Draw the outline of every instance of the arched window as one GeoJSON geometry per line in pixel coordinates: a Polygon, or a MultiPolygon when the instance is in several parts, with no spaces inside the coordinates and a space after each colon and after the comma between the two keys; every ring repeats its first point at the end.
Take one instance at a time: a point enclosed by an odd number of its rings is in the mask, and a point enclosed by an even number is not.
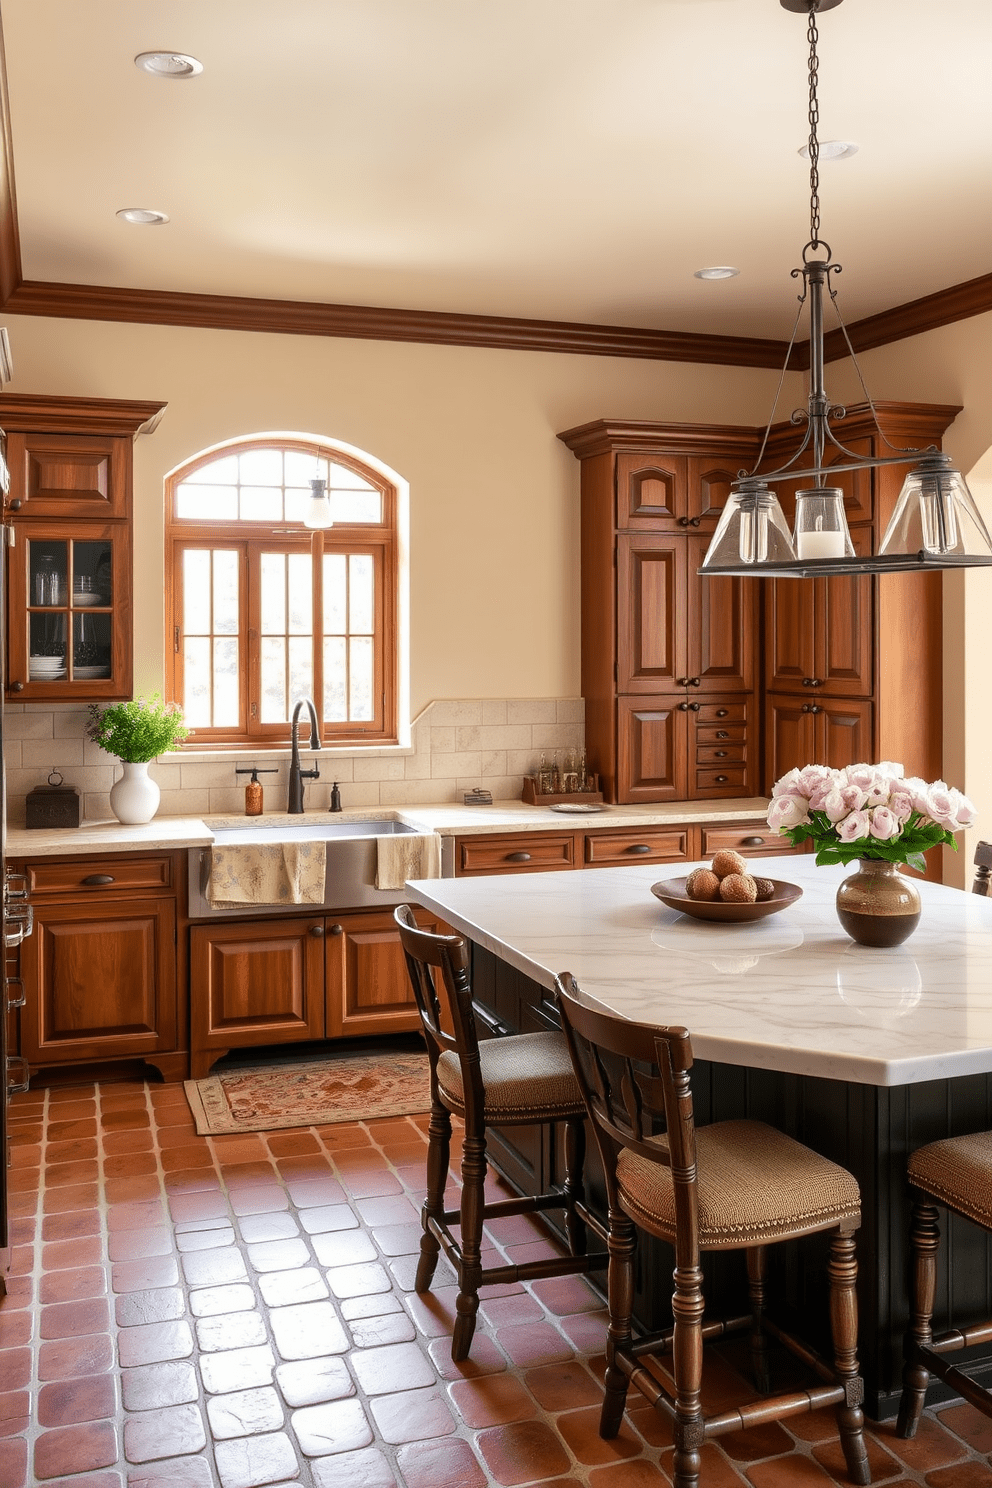
{"type": "Polygon", "coordinates": [[[166,482],[166,579],[169,614],[168,659],[170,696],[181,703],[198,743],[274,745],[286,740],[294,702],[307,695],[315,700],[326,742],[389,743],[397,738],[398,489],[383,474],[338,447],[302,437],[271,435],[234,442],[200,455],[172,472],[166,482]],[[310,501],[309,481],[319,476],[327,482],[333,527],[310,532],[302,521],[310,501]]]}

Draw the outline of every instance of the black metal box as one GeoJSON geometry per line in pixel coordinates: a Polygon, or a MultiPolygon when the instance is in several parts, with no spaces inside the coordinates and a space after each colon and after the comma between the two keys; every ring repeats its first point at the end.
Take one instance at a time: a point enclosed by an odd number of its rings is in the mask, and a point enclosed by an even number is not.
{"type": "Polygon", "coordinates": [[[80,796],[77,787],[50,784],[32,789],[26,796],[26,827],[30,829],[55,828],[78,828],[80,824],[80,796]]]}

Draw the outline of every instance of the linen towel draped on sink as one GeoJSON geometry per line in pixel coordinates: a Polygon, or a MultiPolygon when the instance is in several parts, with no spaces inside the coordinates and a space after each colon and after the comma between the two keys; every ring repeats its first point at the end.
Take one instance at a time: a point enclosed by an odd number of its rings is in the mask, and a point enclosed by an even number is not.
{"type": "Polygon", "coordinates": [[[205,895],[211,905],[251,905],[324,904],[326,843],[320,840],[213,846],[210,850],[210,873],[205,895]]]}
{"type": "Polygon", "coordinates": [[[407,879],[439,878],[441,869],[440,838],[438,834],[403,834],[381,836],[377,840],[377,865],[376,888],[390,890],[402,888],[407,879]]]}

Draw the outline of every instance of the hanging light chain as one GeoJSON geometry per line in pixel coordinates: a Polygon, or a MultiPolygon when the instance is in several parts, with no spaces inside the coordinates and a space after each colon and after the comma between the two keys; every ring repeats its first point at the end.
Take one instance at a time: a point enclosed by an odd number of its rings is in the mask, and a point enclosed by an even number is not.
{"type": "Polygon", "coordinates": [[[807,37],[809,42],[808,74],[809,78],[809,97],[808,110],[809,132],[808,146],[810,169],[810,243],[815,249],[819,244],[820,213],[819,196],[819,150],[818,135],[819,113],[817,88],[818,78],[818,56],[817,52],[818,32],[816,20],[818,0],[809,0],[807,37]]]}

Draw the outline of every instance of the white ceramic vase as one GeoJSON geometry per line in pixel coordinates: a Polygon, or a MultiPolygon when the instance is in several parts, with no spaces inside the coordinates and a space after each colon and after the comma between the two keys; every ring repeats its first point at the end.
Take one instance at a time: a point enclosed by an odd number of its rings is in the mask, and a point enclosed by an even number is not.
{"type": "Polygon", "coordinates": [[[110,806],[119,821],[125,824],[145,824],[155,816],[160,800],[160,788],[149,776],[149,762],[134,762],[120,761],[124,774],[112,787],[110,793],[110,806]]]}

